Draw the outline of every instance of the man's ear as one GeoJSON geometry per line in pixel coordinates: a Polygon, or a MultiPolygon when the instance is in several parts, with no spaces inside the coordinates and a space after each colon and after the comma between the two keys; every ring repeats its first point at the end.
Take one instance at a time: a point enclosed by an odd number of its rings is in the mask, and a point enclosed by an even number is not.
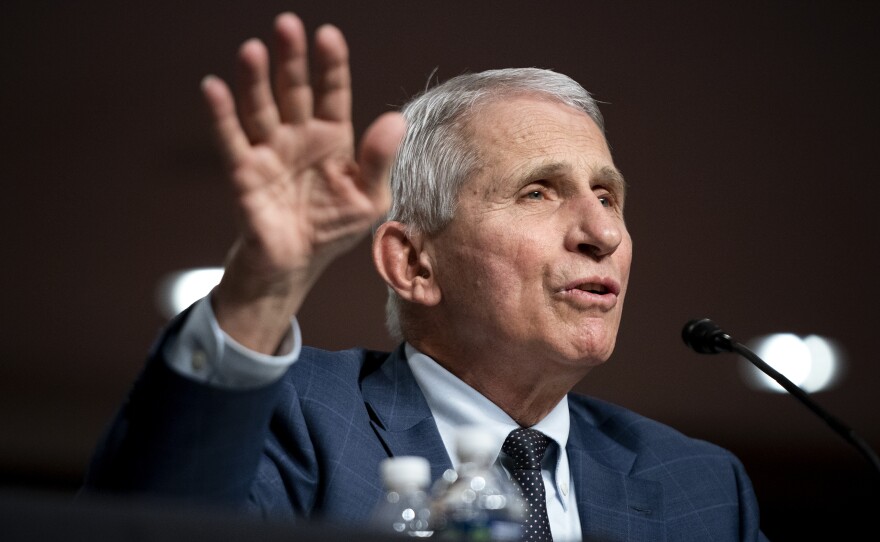
{"type": "Polygon", "coordinates": [[[433,268],[433,261],[427,248],[424,235],[420,234],[409,235],[405,225],[395,221],[389,221],[379,226],[373,238],[372,251],[374,263],[378,272],[389,287],[393,289],[402,299],[418,304],[429,306],[437,305],[441,298],[441,292],[433,268]]]}

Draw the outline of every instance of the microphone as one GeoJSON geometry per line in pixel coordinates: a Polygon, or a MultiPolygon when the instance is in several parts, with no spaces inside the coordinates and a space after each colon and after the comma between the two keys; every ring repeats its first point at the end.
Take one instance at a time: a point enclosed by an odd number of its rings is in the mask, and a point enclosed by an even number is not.
{"type": "Polygon", "coordinates": [[[682,338],[687,345],[699,353],[710,354],[732,351],[732,340],[730,336],[722,331],[720,327],[711,320],[706,318],[692,320],[686,324],[682,331],[682,338]]]}
{"type": "Polygon", "coordinates": [[[687,322],[682,331],[682,338],[687,346],[699,353],[706,354],[714,354],[724,352],[729,352],[739,354],[777,382],[787,391],[804,404],[827,423],[830,427],[858,450],[871,464],[878,475],[880,475],[880,459],[865,441],[854,432],[854,430],[833,416],[814,401],[810,397],[806,392],[777,371],[744,345],[736,341],[713,321],[707,318],[699,318],[687,322]]]}

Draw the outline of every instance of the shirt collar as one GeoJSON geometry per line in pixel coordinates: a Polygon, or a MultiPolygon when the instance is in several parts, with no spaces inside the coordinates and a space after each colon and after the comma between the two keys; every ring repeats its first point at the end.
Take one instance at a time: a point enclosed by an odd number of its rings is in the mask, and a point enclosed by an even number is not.
{"type": "MultiPolygon", "coordinates": [[[[519,426],[512,418],[499,407],[432,359],[407,343],[405,348],[408,364],[425,397],[429,407],[433,414],[445,446],[455,468],[459,464],[455,448],[455,429],[464,425],[476,425],[487,428],[496,444],[493,455],[497,457],[508,434],[519,426]]],[[[561,400],[547,416],[533,426],[553,440],[558,446],[559,451],[565,450],[569,434],[570,422],[567,395],[561,400]]],[[[556,453],[556,468],[550,470],[557,471],[562,453],[556,453]]]]}

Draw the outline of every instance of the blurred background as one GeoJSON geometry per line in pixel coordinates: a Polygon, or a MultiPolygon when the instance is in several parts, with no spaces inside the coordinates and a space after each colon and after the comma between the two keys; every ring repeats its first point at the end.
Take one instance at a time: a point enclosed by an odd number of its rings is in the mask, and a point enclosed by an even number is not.
{"type": "MultiPolygon", "coordinates": [[[[300,13],[310,30],[331,21],[346,33],[352,53],[355,126],[360,132],[377,114],[400,105],[432,81],[487,68],[533,66],[554,69],[576,78],[602,102],[616,163],[631,184],[626,213],[635,246],[634,266],[617,351],[608,363],[590,374],[577,390],[612,401],[733,450],[747,467],[761,502],[764,530],[774,541],[809,539],[866,523],[880,502],[880,486],[863,457],[790,395],[757,390],[744,381],[734,355],[701,356],[684,347],[680,328],[692,317],[711,317],[741,342],[776,332],[823,336],[838,346],[840,374],[834,386],[813,393],[813,398],[880,450],[880,369],[874,350],[878,301],[878,173],[880,10],[876,2],[527,2],[523,1],[213,2],[29,2],[9,0],[0,8],[3,199],[3,357],[0,366],[0,484],[4,490],[75,493],[94,445],[128,390],[164,320],[156,293],[165,276],[183,269],[220,266],[234,233],[228,196],[197,86],[207,72],[230,79],[236,47],[249,37],[269,38],[273,16],[284,9],[300,13]]],[[[394,347],[383,327],[384,287],[370,264],[366,241],[327,271],[299,318],[307,344],[333,349],[357,345],[386,349],[394,347]]]]}

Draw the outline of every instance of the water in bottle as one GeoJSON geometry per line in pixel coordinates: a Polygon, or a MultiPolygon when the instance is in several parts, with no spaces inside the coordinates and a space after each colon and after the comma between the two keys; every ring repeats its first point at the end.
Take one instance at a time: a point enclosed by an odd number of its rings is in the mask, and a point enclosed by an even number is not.
{"type": "Polygon", "coordinates": [[[381,532],[388,532],[416,537],[430,537],[434,533],[431,529],[431,507],[430,496],[427,489],[430,484],[430,464],[425,458],[413,456],[401,456],[386,459],[380,465],[380,471],[385,490],[383,497],[374,511],[372,520],[375,529],[381,532]]]}
{"type": "Polygon", "coordinates": [[[460,463],[457,471],[447,471],[432,490],[433,510],[433,527],[437,538],[441,540],[476,542],[481,541],[504,542],[521,540],[524,509],[520,495],[512,481],[494,465],[494,446],[492,438],[482,428],[466,427],[459,430],[456,441],[456,449],[460,463]]]}

